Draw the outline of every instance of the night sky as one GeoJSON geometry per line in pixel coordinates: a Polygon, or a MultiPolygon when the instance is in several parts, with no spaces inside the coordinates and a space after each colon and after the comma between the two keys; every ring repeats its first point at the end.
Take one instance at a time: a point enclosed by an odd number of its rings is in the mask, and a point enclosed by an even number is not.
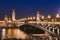
{"type": "Polygon", "coordinates": [[[16,18],[18,18],[30,16],[34,16],[38,10],[40,13],[41,14],[47,16],[48,14],[53,15],[58,14],[56,13],[60,13],[60,0],[0,0],[0,19],[4,19],[3,18],[6,13],[10,18],[11,16],[12,10],[14,9],[16,13],[16,18]]]}

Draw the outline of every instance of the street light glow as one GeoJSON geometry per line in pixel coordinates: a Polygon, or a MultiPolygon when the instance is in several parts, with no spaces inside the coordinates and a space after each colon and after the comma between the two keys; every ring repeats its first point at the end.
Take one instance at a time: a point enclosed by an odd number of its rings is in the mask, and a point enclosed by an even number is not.
{"type": "Polygon", "coordinates": [[[60,16],[59,14],[56,14],[56,18],[59,18],[60,16]]]}
{"type": "Polygon", "coordinates": [[[48,15],[48,18],[51,18],[51,15],[48,15]]]}
{"type": "Polygon", "coordinates": [[[43,19],[44,19],[44,16],[40,17],[43,19]]]}

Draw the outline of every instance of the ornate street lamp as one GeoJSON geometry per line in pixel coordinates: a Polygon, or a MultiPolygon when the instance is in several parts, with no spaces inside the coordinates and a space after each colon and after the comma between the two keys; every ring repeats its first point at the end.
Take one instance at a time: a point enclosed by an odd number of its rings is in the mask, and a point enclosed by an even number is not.
{"type": "Polygon", "coordinates": [[[51,21],[51,15],[48,15],[47,18],[48,21],[51,21]]]}
{"type": "Polygon", "coordinates": [[[56,18],[60,18],[60,15],[58,14],[56,14],[56,18]]]}
{"type": "Polygon", "coordinates": [[[44,19],[45,18],[42,14],[41,18],[44,19]]]}
{"type": "Polygon", "coordinates": [[[57,21],[60,21],[60,15],[58,14],[56,14],[56,17],[57,21]]]}
{"type": "Polygon", "coordinates": [[[51,17],[51,15],[48,15],[49,20],[51,17]]]}

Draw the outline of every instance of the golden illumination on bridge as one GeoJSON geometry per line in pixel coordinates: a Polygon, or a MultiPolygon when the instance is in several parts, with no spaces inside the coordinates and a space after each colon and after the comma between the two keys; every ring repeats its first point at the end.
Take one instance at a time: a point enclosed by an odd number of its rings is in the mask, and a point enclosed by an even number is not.
{"type": "MultiPolygon", "coordinates": [[[[27,21],[29,21],[27,22],[32,21],[33,23],[47,23],[56,24],[60,24],[59,17],[60,19],[60,15],[58,14],[56,14],[56,15],[52,17],[53,16],[49,15],[46,17],[45,16],[40,14],[40,12],[37,12],[36,15],[28,17],[17,19],[16,20],[15,13],[14,9],[13,8],[12,14],[12,18],[8,18],[7,14],[6,16],[5,14],[4,21],[5,22],[0,21],[0,27],[2,24],[2,27],[4,22],[5,27],[8,23],[8,22],[12,24],[15,23],[19,22],[17,23],[21,22],[19,23],[27,21]],[[58,19],[57,20],[57,18],[58,18],[58,19]],[[43,19],[43,20],[42,21],[42,19],[43,19]],[[34,21],[35,21],[36,22],[34,22],[34,21]],[[37,22],[37,21],[38,21],[39,22],[37,22]]],[[[11,25],[10,24],[10,26],[11,26],[11,25]]]]}

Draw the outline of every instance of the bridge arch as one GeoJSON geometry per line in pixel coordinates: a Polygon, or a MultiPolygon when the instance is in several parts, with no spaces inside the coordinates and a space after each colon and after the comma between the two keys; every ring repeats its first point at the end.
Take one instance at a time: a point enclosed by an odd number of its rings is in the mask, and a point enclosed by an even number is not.
{"type": "MultiPolygon", "coordinates": [[[[28,25],[29,27],[33,26],[32,27],[40,28],[39,29],[43,30],[43,31],[48,33],[48,34],[53,36],[57,36],[58,35],[49,30],[37,24],[34,24],[26,23],[21,25],[20,24],[19,28],[23,26],[28,25]]],[[[37,31],[36,30],[36,32],[37,32],[37,31]]]]}
{"type": "Polygon", "coordinates": [[[33,25],[28,24],[24,24],[20,26],[19,25],[20,30],[21,30],[29,34],[45,34],[45,31],[40,28],[40,29],[36,27],[33,25]]]}

